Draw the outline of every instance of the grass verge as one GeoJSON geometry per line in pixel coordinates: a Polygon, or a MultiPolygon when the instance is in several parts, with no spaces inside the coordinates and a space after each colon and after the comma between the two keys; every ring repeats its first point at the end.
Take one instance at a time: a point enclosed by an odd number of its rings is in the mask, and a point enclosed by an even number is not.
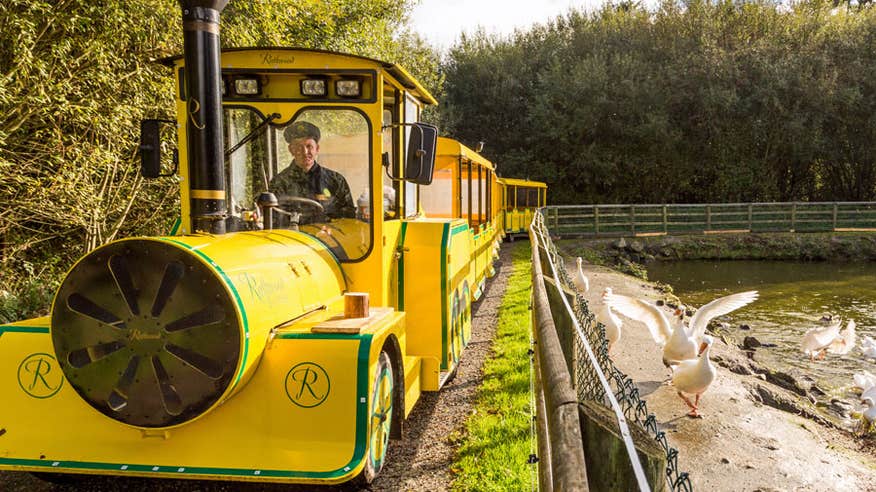
{"type": "Polygon", "coordinates": [[[529,489],[532,465],[526,463],[530,453],[529,341],[531,273],[531,261],[529,243],[519,241],[512,246],[511,270],[506,292],[498,311],[498,323],[490,358],[485,362],[483,384],[479,390],[475,410],[466,422],[464,435],[454,437],[460,443],[452,470],[456,476],[453,485],[454,490],[502,491],[529,489]]]}

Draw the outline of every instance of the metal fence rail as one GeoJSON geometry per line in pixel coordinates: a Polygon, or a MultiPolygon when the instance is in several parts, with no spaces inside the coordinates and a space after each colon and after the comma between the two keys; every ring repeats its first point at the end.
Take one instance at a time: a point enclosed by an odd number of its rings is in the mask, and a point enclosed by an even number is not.
{"type": "MultiPolygon", "coordinates": [[[[625,420],[645,430],[659,444],[666,456],[665,478],[667,487],[675,491],[691,491],[692,487],[687,473],[680,471],[678,467],[678,452],[668,444],[665,433],[658,429],[656,417],[648,411],[645,401],[641,399],[635,383],[614,365],[608,355],[604,326],[597,322],[586,301],[579,293],[574,298],[574,323],[564,323],[562,319],[564,313],[552,312],[559,340],[572,342],[562,344],[579,402],[590,401],[608,408],[619,407],[623,415],[621,422],[625,420]],[[606,390],[605,379],[610,387],[606,390]]],[[[551,240],[551,235],[557,235],[553,230],[548,230],[544,214],[548,208],[537,213],[532,224],[532,248],[539,251],[533,257],[534,264],[542,263],[551,265],[543,267],[557,273],[563,292],[577,292],[564,265],[563,259],[551,240]]],[[[546,270],[545,275],[550,276],[546,270]]]]}
{"type": "Polygon", "coordinates": [[[543,217],[554,236],[608,236],[750,232],[833,232],[871,230],[876,232],[876,202],[779,202],[775,203],[669,204],[575,205],[546,207],[543,217]]]}

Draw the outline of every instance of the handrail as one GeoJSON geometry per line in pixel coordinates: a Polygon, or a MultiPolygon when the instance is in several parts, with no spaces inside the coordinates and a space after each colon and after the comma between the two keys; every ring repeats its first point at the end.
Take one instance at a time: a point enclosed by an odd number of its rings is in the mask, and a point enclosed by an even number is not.
{"type": "MultiPolygon", "coordinates": [[[[624,414],[604,374],[601,369],[594,353],[588,342],[575,314],[564,295],[560,295],[562,301],[586,352],[603,388],[617,419],[620,433],[627,451],[640,490],[650,492],[650,487],[641,464],[624,414]]],[[[541,219],[541,214],[536,214],[530,227],[530,238],[536,240],[531,242],[536,255],[539,247],[547,248],[544,238],[540,237],[540,231],[536,230],[535,223],[541,219]]],[[[549,261],[552,276],[557,286],[562,285],[553,263],[549,261]]],[[[540,269],[540,261],[534,256],[534,269],[540,269]]]]}
{"type": "Polygon", "coordinates": [[[615,204],[559,205],[545,208],[546,218],[555,234],[597,237],[601,236],[720,233],[739,232],[813,232],[876,231],[876,202],[754,202],[750,203],[692,204],[615,204]]]}
{"type": "MultiPolygon", "coordinates": [[[[539,456],[550,466],[539,466],[541,489],[574,490],[587,490],[588,486],[578,410],[578,401],[569,372],[562,355],[562,350],[550,309],[537,247],[532,247],[533,266],[532,270],[534,330],[536,335],[537,383],[541,390],[539,394],[544,396],[539,402],[539,413],[544,416],[539,434],[539,456]]],[[[532,245],[534,237],[532,230],[530,236],[532,245]]]]}

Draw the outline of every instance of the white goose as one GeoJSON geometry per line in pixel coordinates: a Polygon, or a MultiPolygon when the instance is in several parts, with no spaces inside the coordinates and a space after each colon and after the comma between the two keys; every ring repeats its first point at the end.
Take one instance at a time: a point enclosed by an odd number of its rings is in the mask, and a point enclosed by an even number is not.
{"type": "Polygon", "coordinates": [[[726,296],[713,300],[700,308],[691,319],[689,328],[685,329],[683,322],[684,307],[680,306],[675,312],[678,320],[673,328],[660,308],[647,302],[624,296],[610,296],[607,302],[621,314],[646,324],[657,343],[664,345],[663,356],[664,365],[670,368],[683,360],[696,358],[697,342],[702,340],[708,323],[714,318],[731,312],[749,304],[758,298],[758,291],[747,291],[726,296]]]}
{"type": "Polygon", "coordinates": [[[610,353],[613,345],[618,341],[621,335],[622,320],[614,313],[609,305],[605,303],[606,296],[612,295],[612,288],[606,287],[603,294],[603,302],[601,307],[596,313],[596,320],[604,325],[605,329],[605,333],[608,343],[608,352],[610,353]]]}
{"type": "Polygon", "coordinates": [[[701,417],[697,410],[700,397],[708,388],[716,376],[716,371],[709,358],[710,350],[713,340],[711,336],[704,334],[701,345],[698,358],[681,361],[674,371],[672,382],[679,396],[691,410],[687,415],[691,417],[701,417]],[[694,394],[695,398],[693,404],[685,394],[694,394]]]}
{"type": "Polygon", "coordinates": [[[672,328],[669,321],[659,307],[649,302],[628,296],[613,293],[609,291],[603,295],[603,300],[604,304],[610,307],[622,315],[645,324],[656,343],[663,347],[666,344],[672,333],[672,328]]]}
{"type": "Polygon", "coordinates": [[[856,323],[850,319],[845,329],[841,332],[841,320],[837,320],[829,326],[823,327],[816,327],[809,330],[804,334],[802,342],[802,349],[804,353],[810,356],[810,360],[819,359],[823,359],[827,352],[840,355],[848,354],[854,346],[856,336],[855,331],[856,323]]]}
{"type": "Polygon", "coordinates": [[[575,276],[574,281],[576,285],[579,290],[585,293],[589,291],[589,280],[583,273],[582,267],[583,261],[582,257],[577,257],[576,261],[577,265],[577,271],[575,276]]]}
{"type": "Polygon", "coordinates": [[[688,336],[688,332],[683,323],[684,310],[684,306],[680,306],[675,312],[675,316],[679,319],[672,332],[666,345],[664,346],[662,360],[664,365],[672,370],[677,365],[683,360],[694,359],[697,357],[697,344],[692,338],[688,336]]]}
{"type": "Polygon", "coordinates": [[[865,336],[861,342],[861,350],[864,356],[871,359],[876,359],[876,340],[869,336],[865,336]]]}
{"type": "Polygon", "coordinates": [[[862,393],[865,392],[872,387],[876,386],[876,376],[868,371],[864,370],[863,373],[855,374],[853,375],[854,385],[861,389],[862,393]]]}

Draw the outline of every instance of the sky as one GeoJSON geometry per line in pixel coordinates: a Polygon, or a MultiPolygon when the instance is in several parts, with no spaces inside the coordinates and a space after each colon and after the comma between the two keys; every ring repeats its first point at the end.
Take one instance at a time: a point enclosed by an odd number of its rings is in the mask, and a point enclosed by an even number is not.
{"type": "Polygon", "coordinates": [[[444,50],[450,47],[463,31],[471,33],[481,26],[489,33],[509,35],[517,28],[525,29],[535,23],[543,24],[559,15],[566,13],[572,6],[578,9],[591,10],[602,4],[604,0],[430,0],[420,0],[420,4],[414,8],[411,18],[414,30],[439,49],[444,50]]]}

